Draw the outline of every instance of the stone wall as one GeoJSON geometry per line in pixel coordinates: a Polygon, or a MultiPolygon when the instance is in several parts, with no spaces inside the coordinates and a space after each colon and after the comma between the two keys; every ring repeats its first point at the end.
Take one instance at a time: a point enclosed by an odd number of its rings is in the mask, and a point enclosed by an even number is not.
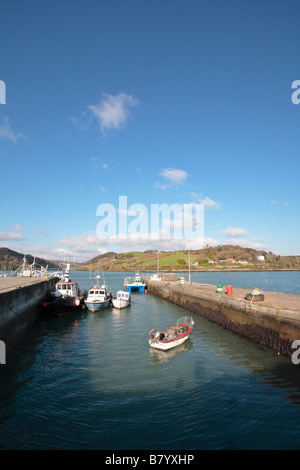
{"type": "Polygon", "coordinates": [[[28,285],[20,286],[8,291],[0,293],[0,339],[5,342],[7,351],[12,348],[15,343],[23,336],[37,319],[41,312],[44,299],[48,290],[54,290],[56,279],[51,279],[49,280],[42,280],[39,282],[28,285]]]}
{"type": "Polygon", "coordinates": [[[300,326],[298,321],[294,321],[285,317],[284,312],[280,315],[280,310],[273,309],[261,306],[250,306],[246,301],[242,302],[237,302],[230,299],[224,299],[220,300],[220,297],[214,296],[204,298],[199,295],[193,295],[185,289],[178,287],[178,283],[152,282],[148,282],[148,292],[158,296],[186,309],[236,333],[246,337],[254,342],[267,346],[288,356],[292,354],[291,344],[296,339],[300,339],[300,326]]]}

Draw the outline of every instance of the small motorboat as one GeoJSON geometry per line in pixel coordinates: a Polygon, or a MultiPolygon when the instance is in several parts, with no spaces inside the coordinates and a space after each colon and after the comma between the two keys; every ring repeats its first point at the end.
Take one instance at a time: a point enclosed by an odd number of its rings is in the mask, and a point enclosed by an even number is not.
{"type": "Polygon", "coordinates": [[[175,347],[181,344],[187,340],[193,329],[194,323],[192,317],[183,317],[178,319],[176,325],[168,328],[162,331],[155,331],[154,329],[150,330],[149,345],[153,348],[163,350],[167,350],[175,347]]]}
{"type": "Polygon", "coordinates": [[[109,294],[107,290],[106,285],[94,285],[89,289],[87,298],[84,301],[87,308],[90,312],[94,312],[98,311],[103,310],[109,307],[111,303],[111,294],[109,294]]]}
{"type": "Polygon", "coordinates": [[[118,291],[116,296],[112,298],[112,301],[113,307],[121,309],[121,308],[125,308],[129,306],[131,303],[131,296],[130,292],[122,290],[118,291]]]}

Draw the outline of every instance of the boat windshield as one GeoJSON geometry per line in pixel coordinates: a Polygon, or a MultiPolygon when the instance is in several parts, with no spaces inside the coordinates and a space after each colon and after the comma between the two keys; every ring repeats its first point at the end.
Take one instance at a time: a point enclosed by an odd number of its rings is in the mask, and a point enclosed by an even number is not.
{"type": "Polygon", "coordinates": [[[186,323],[192,326],[194,325],[194,322],[192,317],[190,316],[185,316],[187,317],[182,317],[178,319],[177,320],[177,325],[179,324],[186,323]]]}
{"type": "Polygon", "coordinates": [[[125,292],[118,292],[117,294],[117,298],[122,298],[126,299],[129,298],[129,293],[125,292]]]}

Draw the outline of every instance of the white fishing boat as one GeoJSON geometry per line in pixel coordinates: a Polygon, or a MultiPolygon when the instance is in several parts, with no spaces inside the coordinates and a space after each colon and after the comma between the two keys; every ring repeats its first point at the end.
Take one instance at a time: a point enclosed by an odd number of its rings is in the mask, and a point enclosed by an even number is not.
{"type": "Polygon", "coordinates": [[[162,279],[161,275],[158,273],[156,273],[150,276],[150,280],[155,281],[161,281],[162,279]]]}
{"type": "Polygon", "coordinates": [[[40,266],[40,269],[37,268],[37,265],[35,260],[35,256],[34,256],[32,264],[28,264],[26,257],[26,255],[24,255],[22,264],[16,271],[16,276],[19,277],[44,277],[48,276],[48,264],[46,267],[40,266]]]}
{"type": "Polygon", "coordinates": [[[161,281],[162,279],[162,277],[159,272],[159,255],[157,252],[157,273],[154,273],[154,274],[150,276],[150,280],[155,281],[161,281]]]}
{"type": "MultiPolygon", "coordinates": [[[[109,307],[111,303],[111,294],[109,293],[105,284],[101,285],[97,283],[89,289],[87,297],[84,302],[88,310],[92,312],[100,311],[109,307]]],[[[99,275],[97,278],[99,279],[99,275]]]]}
{"type": "Polygon", "coordinates": [[[44,311],[56,315],[61,315],[73,312],[84,308],[84,296],[81,292],[76,281],[72,282],[70,276],[70,263],[67,263],[67,266],[65,272],[60,281],[57,282],[55,286],[55,291],[51,291],[46,297],[44,304],[44,311]]]}
{"type": "Polygon", "coordinates": [[[131,296],[130,292],[122,290],[118,291],[116,296],[112,298],[112,301],[113,307],[120,309],[128,307],[131,303],[131,296]]]}
{"type": "Polygon", "coordinates": [[[143,292],[145,291],[146,285],[146,284],[140,275],[139,272],[136,272],[136,274],[134,278],[131,278],[129,277],[124,280],[124,286],[126,287],[127,291],[131,292],[137,290],[143,292]]]}
{"type": "Polygon", "coordinates": [[[149,345],[153,348],[163,350],[167,350],[175,347],[185,342],[189,337],[193,329],[194,322],[192,317],[183,317],[178,319],[176,325],[168,328],[162,331],[155,331],[154,329],[150,330],[149,345]]]}

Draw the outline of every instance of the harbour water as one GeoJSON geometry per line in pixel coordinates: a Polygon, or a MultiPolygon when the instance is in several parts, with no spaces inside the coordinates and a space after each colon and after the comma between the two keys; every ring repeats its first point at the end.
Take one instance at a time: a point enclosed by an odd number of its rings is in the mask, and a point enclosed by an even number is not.
{"type": "MultiPolygon", "coordinates": [[[[59,318],[44,315],[7,355],[6,365],[0,365],[0,440],[2,449],[98,449],[102,450],[227,449],[298,449],[300,445],[300,365],[293,364],[290,358],[256,344],[194,314],[195,325],[190,340],[171,351],[151,350],[148,344],[148,333],[151,328],[160,329],[170,326],[187,313],[184,309],[148,294],[132,293],[132,306],[123,310],[110,308],[94,314],[84,311],[59,318]]],[[[278,272],[246,273],[192,273],[193,281],[245,287],[259,287],[263,289],[299,294],[300,272],[278,272]]],[[[124,278],[131,273],[105,273],[106,282],[114,293],[122,287],[124,278]]],[[[89,288],[89,272],[72,272],[72,280],[78,280],[81,288],[89,288]]]]}

